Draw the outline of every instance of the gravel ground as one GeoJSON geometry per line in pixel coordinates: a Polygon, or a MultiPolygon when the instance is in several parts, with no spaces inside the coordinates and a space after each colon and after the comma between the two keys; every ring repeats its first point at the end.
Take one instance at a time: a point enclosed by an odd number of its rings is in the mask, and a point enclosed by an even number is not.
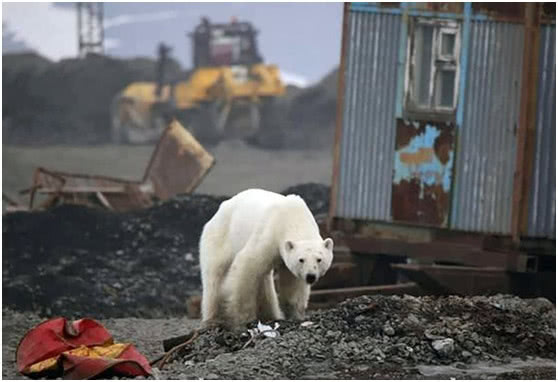
{"type": "MultiPolygon", "coordinates": [[[[278,338],[257,337],[251,340],[249,333],[231,333],[216,329],[205,331],[161,370],[155,368],[154,377],[173,379],[431,379],[511,378],[555,379],[555,306],[546,299],[526,299],[499,295],[488,297],[458,297],[364,296],[347,300],[334,308],[308,313],[307,323],[280,321],[278,338]]],[[[14,363],[15,348],[25,332],[46,318],[60,315],[73,319],[89,316],[101,321],[113,335],[116,341],[131,342],[151,361],[163,353],[162,340],[186,334],[196,328],[199,321],[185,319],[187,297],[200,292],[197,244],[203,224],[214,214],[224,197],[194,194],[181,196],[148,209],[125,214],[68,205],[37,213],[16,213],[3,216],[3,378],[19,378],[14,363]]],[[[284,193],[300,193],[316,217],[327,212],[329,187],[317,184],[303,184],[286,189],[284,193]]]]}
{"type": "MultiPolygon", "coordinates": [[[[278,322],[280,336],[275,338],[257,337],[249,343],[250,337],[247,332],[232,333],[214,329],[204,332],[187,348],[161,370],[154,368],[154,377],[166,379],[391,379],[472,379],[555,379],[555,306],[546,299],[521,299],[516,297],[499,295],[490,297],[459,297],[363,296],[345,301],[334,308],[310,313],[305,324],[285,321],[278,322]]],[[[198,325],[197,321],[177,318],[157,319],[101,319],[117,341],[131,341],[150,361],[162,353],[162,339],[187,334],[198,325]]],[[[40,321],[38,315],[3,309],[3,378],[17,378],[13,356],[17,343],[25,331],[40,321]]]]}

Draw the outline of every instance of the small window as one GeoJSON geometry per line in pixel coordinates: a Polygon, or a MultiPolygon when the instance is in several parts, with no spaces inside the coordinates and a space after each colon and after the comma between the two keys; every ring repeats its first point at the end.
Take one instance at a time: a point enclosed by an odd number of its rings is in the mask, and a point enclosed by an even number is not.
{"type": "Polygon", "coordinates": [[[456,22],[444,20],[413,19],[410,26],[409,50],[406,79],[405,104],[405,111],[409,114],[423,113],[452,115],[455,110],[457,98],[460,36],[459,26],[456,22]]]}

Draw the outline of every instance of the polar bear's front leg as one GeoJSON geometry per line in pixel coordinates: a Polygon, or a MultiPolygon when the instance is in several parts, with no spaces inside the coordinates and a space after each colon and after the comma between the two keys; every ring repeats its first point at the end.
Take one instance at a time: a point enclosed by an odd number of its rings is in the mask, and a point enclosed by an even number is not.
{"type": "Polygon", "coordinates": [[[250,267],[246,267],[235,261],[231,267],[225,281],[224,287],[224,293],[227,297],[226,309],[227,325],[231,329],[239,329],[244,325],[256,319],[257,313],[258,289],[259,283],[262,279],[261,275],[254,274],[250,267]]]}
{"type": "Polygon", "coordinates": [[[297,320],[303,320],[304,318],[310,294],[310,285],[304,281],[297,278],[292,274],[284,264],[282,264],[279,269],[279,302],[286,319],[297,320]]]}
{"type": "Polygon", "coordinates": [[[277,320],[284,319],[284,315],[281,311],[279,301],[275,287],[273,276],[273,272],[269,272],[269,274],[264,277],[261,287],[261,290],[259,296],[258,306],[259,310],[258,314],[258,318],[264,321],[277,320]]]}

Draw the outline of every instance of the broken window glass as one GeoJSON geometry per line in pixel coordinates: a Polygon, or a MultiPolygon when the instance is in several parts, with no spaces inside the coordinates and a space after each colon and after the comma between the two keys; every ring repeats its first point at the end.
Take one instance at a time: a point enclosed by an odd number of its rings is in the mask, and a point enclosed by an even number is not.
{"type": "Polygon", "coordinates": [[[415,93],[417,97],[418,104],[427,106],[429,105],[431,73],[433,45],[433,38],[434,28],[429,25],[421,25],[418,31],[416,40],[417,64],[415,73],[416,75],[416,86],[415,93]]]}

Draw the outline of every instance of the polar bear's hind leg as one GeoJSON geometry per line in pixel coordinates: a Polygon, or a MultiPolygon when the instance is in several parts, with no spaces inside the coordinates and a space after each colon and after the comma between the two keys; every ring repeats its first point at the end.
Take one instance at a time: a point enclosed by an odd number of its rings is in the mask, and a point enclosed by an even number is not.
{"type": "Polygon", "coordinates": [[[202,234],[200,242],[200,262],[202,285],[202,321],[205,326],[209,326],[218,323],[221,317],[221,312],[223,301],[221,294],[221,287],[231,263],[231,257],[227,248],[219,241],[214,240],[216,233],[213,226],[207,226],[202,234]]]}

